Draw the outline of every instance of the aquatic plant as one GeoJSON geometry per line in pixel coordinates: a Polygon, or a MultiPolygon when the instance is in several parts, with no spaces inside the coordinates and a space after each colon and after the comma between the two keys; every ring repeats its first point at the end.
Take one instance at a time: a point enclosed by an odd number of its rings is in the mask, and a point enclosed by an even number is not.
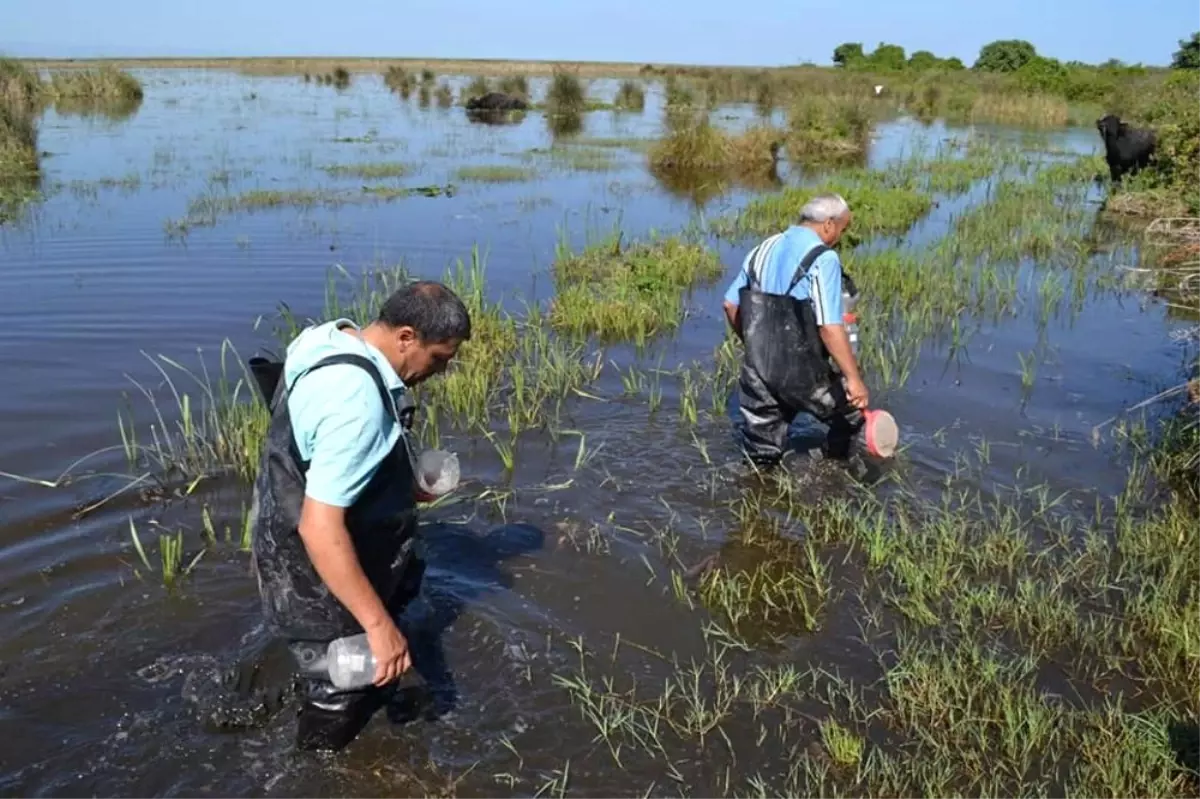
{"type": "Polygon", "coordinates": [[[648,156],[651,170],[655,172],[684,172],[715,174],[719,176],[733,176],[746,173],[765,173],[773,169],[783,136],[779,131],[765,127],[754,127],[738,134],[730,134],[711,125],[707,112],[699,111],[677,116],[673,119],[667,136],[652,146],[648,156]]]}
{"type": "Polygon", "coordinates": [[[383,77],[385,85],[389,90],[397,94],[403,99],[408,100],[415,86],[416,81],[413,75],[403,68],[397,65],[391,65],[386,70],[383,77]]]}
{"type": "Polygon", "coordinates": [[[487,94],[492,91],[491,85],[488,79],[484,76],[475,76],[464,89],[461,94],[461,99],[464,103],[469,100],[480,97],[487,94]]]}
{"type": "Polygon", "coordinates": [[[828,94],[822,95],[800,94],[793,99],[788,110],[788,126],[786,146],[789,157],[794,160],[859,152],[865,150],[873,121],[873,110],[864,96],[844,94],[828,94]]]}
{"type": "Polygon", "coordinates": [[[406,176],[411,170],[410,165],[400,162],[380,162],[376,163],[337,164],[321,167],[325,172],[334,177],[352,177],[364,179],[396,178],[406,176]]]}
{"type": "Polygon", "coordinates": [[[517,182],[530,180],[537,176],[536,170],[529,168],[511,165],[476,165],[459,167],[455,173],[456,179],[465,182],[477,182],[494,183],[517,182]]]}
{"type": "Polygon", "coordinates": [[[518,97],[528,101],[530,98],[527,76],[520,74],[508,75],[501,79],[499,83],[499,91],[509,95],[518,97]]]}
{"type": "Polygon", "coordinates": [[[544,103],[548,114],[558,116],[566,116],[577,115],[587,110],[587,102],[582,82],[576,74],[562,70],[556,70],[551,79],[544,103]]]}
{"type": "Polygon", "coordinates": [[[7,58],[0,58],[0,107],[19,112],[31,112],[38,106],[42,98],[43,87],[38,75],[18,60],[7,58]]]}
{"type": "Polygon", "coordinates": [[[824,193],[838,193],[848,201],[854,215],[854,221],[844,239],[849,245],[872,235],[904,233],[927,212],[932,203],[930,196],[915,189],[885,185],[883,175],[876,173],[855,174],[850,173],[840,179],[809,187],[787,187],[781,191],[754,199],[741,211],[714,221],[712,227],[719,235],[733,237],[752,235],[764,236],[784,229],[797,221],[800,208],[812,197],[824,193]]]}
{"type": "Polygon", "coordinates": [[[437,104],[440,108],[448,108],[452,106],[454,102],[454,96],[453,91],[448,83],[442,82],[438,87],[435,93],[435,97],[437,104]]]}
{"type": "Polygon", "coordinates": [[[640,84],[631,80],[625,80],[620,85],[614,101],[614,106],[619,110],[643,111],[645,103],[645,92],[640,84]]]}
{"type": "Polygon", "coordinates": [[[45,88],[46,98],[53,103],[60,114],[84,114],[97,113],[119,118],[131,115],[140,107],[144,94],[140,81],[130,73],[107,65],[94,69],[73,69],[54,72],[45,88]]]}
{"type": "Polygon", "coordinates": [[[689,242],[677,237],[659,237],[652,234],[648,240],[624,245],[619,232],[605,240],[591,244],[579,252],[572,252],[563,240],[558,245],[554,269],[557,290],[549,314],[551,326],[556,330],[580,337],[595,336],[603,340],[631,340],[641,344],[658,333],[676,329],[683,320],[683,293],[695,284],[714,280],[724,272],[723,267],[715,252],[701,244],[689,242]]]}
{"type": "Polygon", "coordinates": [[[37,196],[41,178],[40,161],[37,145],[37,124],[32,110],[17,104],[0,103],[0,224],[19,216],[26,203],[37,196]]]}

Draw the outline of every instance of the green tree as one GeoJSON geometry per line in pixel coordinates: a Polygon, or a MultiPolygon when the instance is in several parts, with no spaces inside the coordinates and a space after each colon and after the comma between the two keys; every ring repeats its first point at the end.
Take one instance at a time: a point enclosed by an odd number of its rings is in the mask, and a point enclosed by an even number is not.
{"type": "Polygon", "coordinates": [[[1200,69],[1200,31],[1193,33],[1190,39],[1179,40],[1180,49],[1174,53],[1171,67],[1177,69],[1200,69]]]}
{"type": "Polygon", "coordinates": [[[956,57],[952,57],[944,60],[943,65],[947,70],[963,70],[966,68],[962,60],[956,57]]]}
{"type": "Polygon", "coordinates": [[[857,62],[861,62],[864,58],[863,44],[859,43],[851,43],[847,42],[835,48],[833,56],[833,61],[840,66],[845,67],[857,62]]]}
{"type": "Polygon", "coordinates": [[[1023,40],[997,40],[986,45],[982,48],[973,68],[980,71],[995,72],[1014,72],[1038,56],[1036,50],[1032,44],[1023,40]]]}
{"type": "Polygon", "coordinates": [[[904,69],[907,64],[905,50],[900,46],[881,42],[868,58],[872,68],[880,70],[891,71],[904,69]]]}
{"type": "Polygon", "coordinates": [[[909,68],[915,71],[928,71],[940,67],[942,64],[941,60],[931,52],[926,50],[921,50],[913,53],[908,60],[908,64],[909,68]]]}
{"type": "Polygon", "coordinates": [[[1037,56],[1027,62],[1014,73],[1019,85],[1027,91],[1040,91],[1050,93],[1064,93],[1070,74],[1069,69],[1056,59],[1037,56]]]}

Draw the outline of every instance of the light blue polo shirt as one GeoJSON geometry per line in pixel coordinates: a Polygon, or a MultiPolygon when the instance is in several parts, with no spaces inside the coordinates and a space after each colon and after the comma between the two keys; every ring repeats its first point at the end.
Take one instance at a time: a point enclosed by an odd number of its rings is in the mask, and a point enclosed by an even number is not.
{"type": "MultiPolygon", "coordinates": [[[[738,291],[748,284],[752,258],[757,262],[757,273],[760,290],[770,294],[785,295],[792,277],[806,254],[814,247],[822,243],[816,232],[805,226],[793,225],[782,233],[769,237],[748,254],[725,295],[725,300],[735,306],[739,303],[738,291]]],[[[804,278],[799,281],[790,294],[798,300],[812,299],[817,325],[841,325],[843,321],[842,268],[837,252],[831,249],[817,258],[804,278]]]]}
{"type": "Polygon", "coordinates": [[[338,327],[358,328],[350,320],[340,319],[305,329],[289,346],[285,360],[284,377],[289,387],[288,406],[295,441],[301,458],[311,462],[306,477],[306,495],[322,503],[345,508],[353,504],[373,477],[380,463],[390,454],[402,432],[394,417],[395,404],[407,389],[380,350],[338,327]],[[351,353],[366,356],[375,364],[392,396],[393,409],[386,409],[372,376],[359,367],[348,364],[333,364],[307,374],[309,368],[325,357],[340,353],[351,353]]]}

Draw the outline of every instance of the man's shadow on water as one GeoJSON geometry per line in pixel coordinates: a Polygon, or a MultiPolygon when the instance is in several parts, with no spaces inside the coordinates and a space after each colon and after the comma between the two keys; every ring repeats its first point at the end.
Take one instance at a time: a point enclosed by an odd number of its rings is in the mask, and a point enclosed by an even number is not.
{"type": "Polygon", "coordinates": [[[435,720],[457,708],[459,692],[456,681],[447,661],[444,644],[445,634],[470,606],[487,601],[489,595],[512,587],[512,575],[500,566],[503,561],[540,550],[546,541],[544,532],[530,524],[503,524],[480,534],[465,525],[431,521],[422,530],[426,568],[419,599],[398,621],[409,643],[414,671],[420,676],[423,685],[396,688],[386,700],[387,717],[392,723],[401,724],[421,719],[435,720]]]}

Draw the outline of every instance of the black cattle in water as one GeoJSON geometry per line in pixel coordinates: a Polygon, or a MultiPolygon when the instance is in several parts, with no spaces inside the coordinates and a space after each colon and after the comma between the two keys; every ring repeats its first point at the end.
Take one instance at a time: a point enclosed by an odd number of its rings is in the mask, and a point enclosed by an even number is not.
{"type": "Polygon", "coordinates": [[[465,107],[469,111],[499,111],[528,110],[528,104],[522,98],[499,92],[490,92],[478,97],[473,97],[468,100],[465,107]]]}
{"type": "Polygon", "coordinates": [[[1115,115],[1109,114],[1098,120],[1096,126],[1104,141],[1106,153],[1106,160],[1109,166],[1112,180],[1117,183],[1126,174],[1134,174],[1148,165],[1156,145],[1156,136],[1153,130],[1134,128],[1123,122],[1115,115]]]}

